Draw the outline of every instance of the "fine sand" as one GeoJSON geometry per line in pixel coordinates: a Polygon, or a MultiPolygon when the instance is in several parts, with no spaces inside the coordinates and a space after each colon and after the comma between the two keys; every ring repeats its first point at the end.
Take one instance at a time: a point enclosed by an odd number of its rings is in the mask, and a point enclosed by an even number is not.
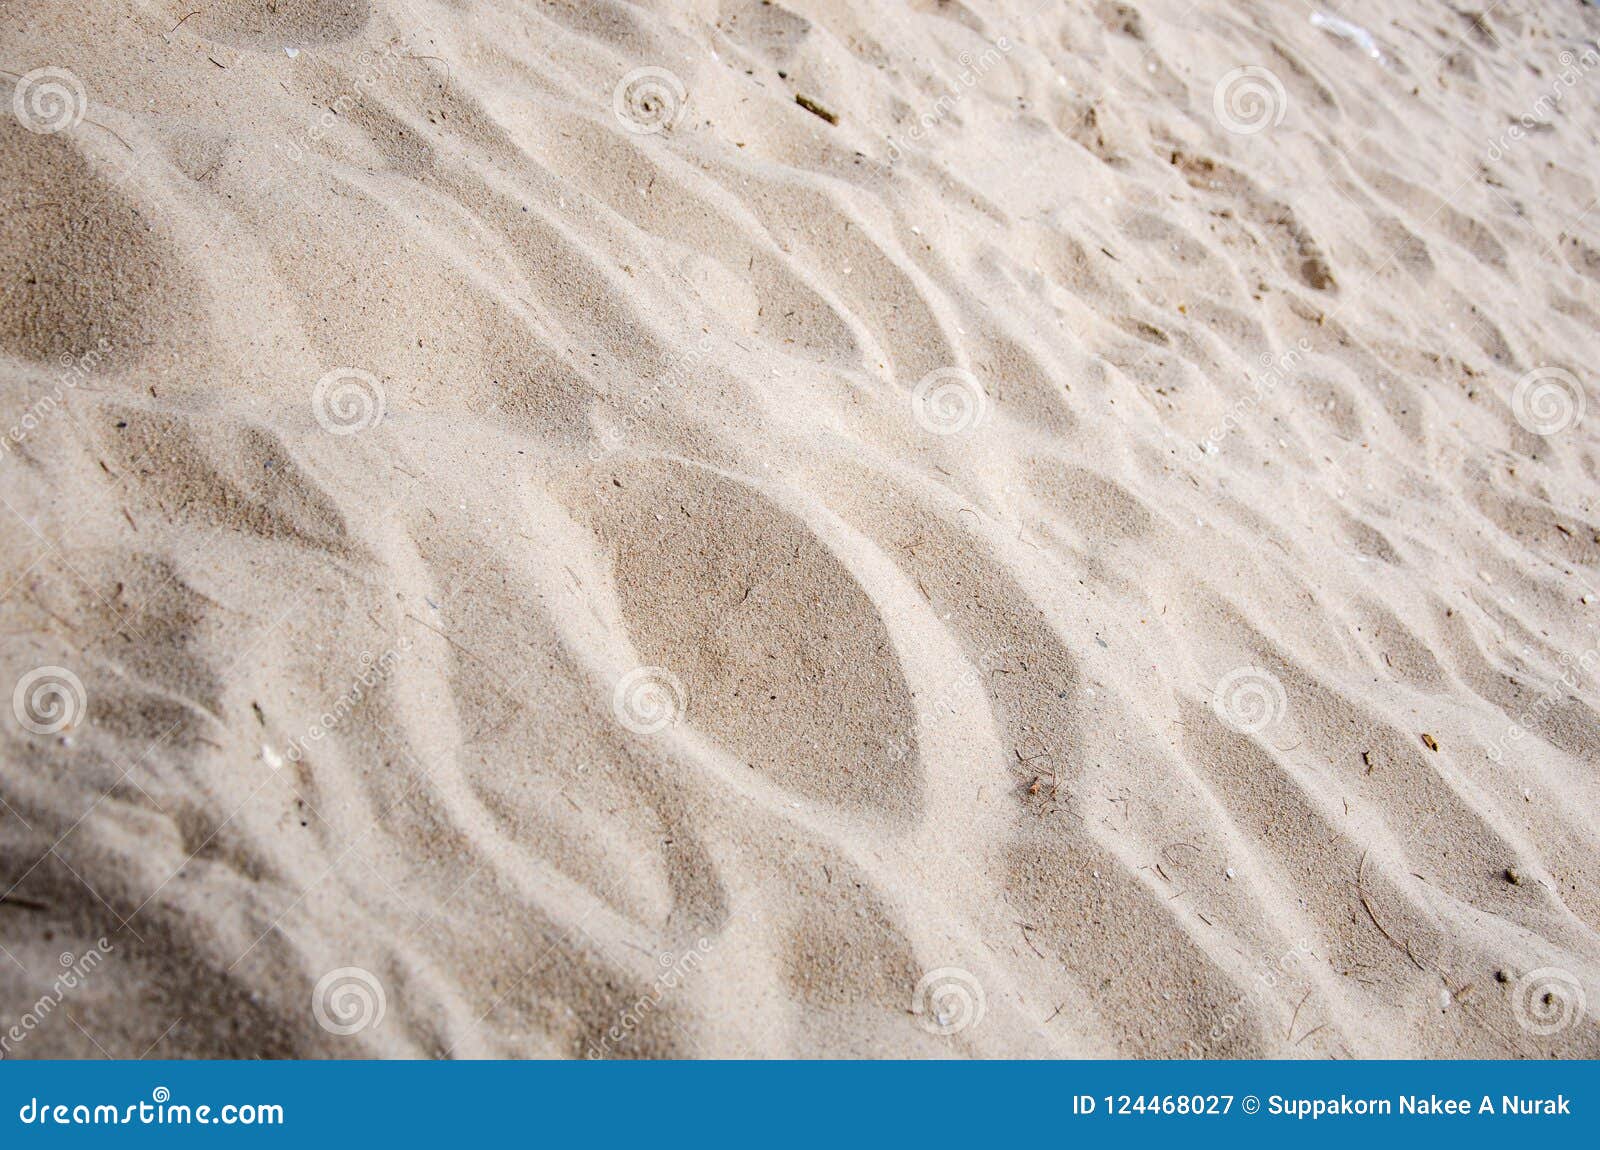
{"type": "Polygon", "coordinates": [[[0,1052],[7,1057],[961,1056],[1600,1057],[1600,48],[1600,11],[1575,1],[1285,3],[897,0],[0,0],[0,1052]]]}

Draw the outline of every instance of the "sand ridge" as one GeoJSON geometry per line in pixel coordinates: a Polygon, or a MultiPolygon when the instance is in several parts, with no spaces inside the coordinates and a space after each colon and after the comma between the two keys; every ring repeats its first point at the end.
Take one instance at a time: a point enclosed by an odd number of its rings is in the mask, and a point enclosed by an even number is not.
{"type": "Polygon", "coordinates": [[[0,4],[0,79],[16,98],[0,121],[1,659],[0,1048],[6,1056],[961,1056],[1600,1057],[1600,724],[1600,518],[1595,398],[1600,13],[1577,3],[1339,5],[1369,45],[1300,5],[1221,2],[664,3],[344,0],[0,4]]]}

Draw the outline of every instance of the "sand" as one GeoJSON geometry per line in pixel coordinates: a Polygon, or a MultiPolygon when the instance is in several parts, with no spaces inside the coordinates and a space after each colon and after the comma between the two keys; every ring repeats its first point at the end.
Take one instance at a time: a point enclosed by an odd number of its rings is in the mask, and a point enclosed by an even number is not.
{"type": "Polygon", "coordinates": [[[1481,13],[1439,2],[1256,3],[254,0],[4,1],[0,18],[0,423],[0,689],[0,1052],[9,1057],[567,1057],[714,1056],[1567,1057],[1600,1055],[1600,403],[1594,376],[1600,326],[1600,12],[1573,0],[1503,0],[1481,13]]]}

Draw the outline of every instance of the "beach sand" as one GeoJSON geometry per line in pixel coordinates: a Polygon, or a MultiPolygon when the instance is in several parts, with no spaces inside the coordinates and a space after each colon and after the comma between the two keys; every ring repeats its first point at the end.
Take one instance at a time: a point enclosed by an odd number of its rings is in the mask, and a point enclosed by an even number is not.
{"type": "Polygon", "coordinates": [[[0,1],[0,424],[0,1004],[5,1057],[1600,1056],[1600,397],[1599,12],[1576,1],[1446,4],[1149,2],[329,0],[0,1]]]}

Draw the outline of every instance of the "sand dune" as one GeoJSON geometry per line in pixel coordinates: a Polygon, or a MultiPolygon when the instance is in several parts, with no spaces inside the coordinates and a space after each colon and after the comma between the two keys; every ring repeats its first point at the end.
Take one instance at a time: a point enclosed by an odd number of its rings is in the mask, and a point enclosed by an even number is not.
{"type": "Polygon", "coordinates": [[[1482,15],[1444,3],[1256,3],[392,0],[0,1],[0,380],[4,381],[0,613],[0,1048],[6,1056],[953,1056],[1600,1057],[1600,411],[1589,411],[1600,332],[1600,12],[1577,2],[1504,0],[1482,15]]]}

